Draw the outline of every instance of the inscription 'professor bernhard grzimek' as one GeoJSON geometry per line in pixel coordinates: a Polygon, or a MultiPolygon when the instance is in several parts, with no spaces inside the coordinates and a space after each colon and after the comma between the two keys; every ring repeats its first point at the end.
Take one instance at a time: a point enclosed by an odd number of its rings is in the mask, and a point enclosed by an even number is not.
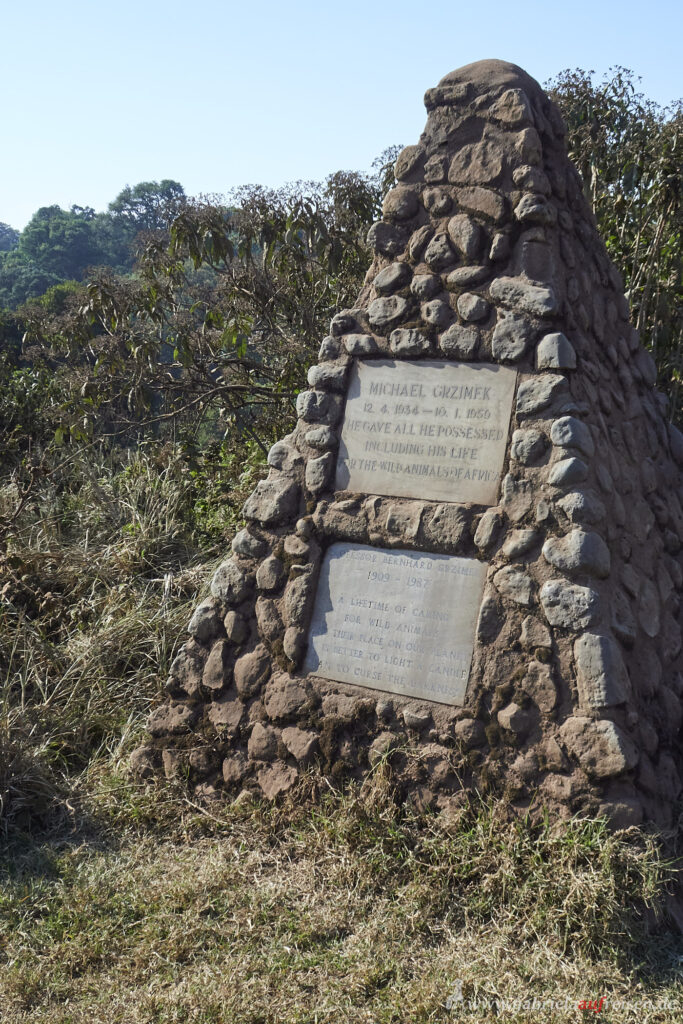
{"type": "Polygon", "coordinates": [[[383,361],[356,363],[350,381],[341,438],[336,480],[337,489],[374,494],[495,505],[506,447],[516,375],[513,369],[491,365],[456,364],[432,361],[418,364],[383,361]]]}

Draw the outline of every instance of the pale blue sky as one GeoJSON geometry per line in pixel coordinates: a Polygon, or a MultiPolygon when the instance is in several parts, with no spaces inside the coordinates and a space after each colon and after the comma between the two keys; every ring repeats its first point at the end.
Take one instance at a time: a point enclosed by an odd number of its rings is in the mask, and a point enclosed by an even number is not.
{"type": "Polygon", "coordinates": [[[617,63],[640,74],[644,93],[662,104],[683,95],[682,61],[683,2],[653,0],[649,3],[614,0],[447,2],[349,0],[335,5],[307,1],[234,3],[215,0],[116,0],[108,5],[82,0],[0,0],[4,108],[3,155],[0,161],[0,220],[21,228],[38,207],[55,203],[67,207],[74,203],[104,209],[125,184],[167,177],[179,180],[189,194],[226,192],[232,186],[252,182],[274,185],[301,178],[318,179],[339,168],[368,170],[374,157],[390,144],[415,142],[426,121],[421,96],[448,71],[475,60],[494,57],[518,63],[541,82],[570,66],[602,72],[617,63]]]}

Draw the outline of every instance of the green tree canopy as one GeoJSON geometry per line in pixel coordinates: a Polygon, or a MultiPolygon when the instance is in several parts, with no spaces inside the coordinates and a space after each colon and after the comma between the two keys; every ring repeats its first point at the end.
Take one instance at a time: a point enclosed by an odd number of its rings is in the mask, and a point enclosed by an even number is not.
{"type": "Polygon", "coordinates": [[[152,231],[165,229],[173,218],[180,212],[185,201],[185,193],[182,185],[171,179],[164,179],[160,182],[154,181],[141,182],[133,187],[126,186],[108,206],[109,213],[130,223],[138,231],[152,231]]]}
{"type": "Polygon", "coordinates": [[[9,225],[0,221],[0,252],[7,252],[17,248],[20,233],[9,225]]]}
{"type": "Polygon", "coordinates": [[[57,205],[38,209],[22,232],[19,241],[18,250],[20,254],[35,262],[41,269],[62,279],[79,278],[85,269],[97,262],[98,252],[92,232],[90,212],[65,211],[57,205]]]}

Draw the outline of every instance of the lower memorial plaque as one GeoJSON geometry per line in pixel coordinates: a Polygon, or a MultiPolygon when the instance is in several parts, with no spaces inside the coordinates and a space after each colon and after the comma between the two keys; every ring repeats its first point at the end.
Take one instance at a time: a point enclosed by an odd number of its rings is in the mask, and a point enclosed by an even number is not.
{"type": "Polygon", "coordinates": [[[488,566],[476,560],[409,550],[385,549],[350,543],[333,543],[327,551],[322,564],[303,671],[329,679],[447,704],[462,704],[469,675],[476,625],[488,566]]]}

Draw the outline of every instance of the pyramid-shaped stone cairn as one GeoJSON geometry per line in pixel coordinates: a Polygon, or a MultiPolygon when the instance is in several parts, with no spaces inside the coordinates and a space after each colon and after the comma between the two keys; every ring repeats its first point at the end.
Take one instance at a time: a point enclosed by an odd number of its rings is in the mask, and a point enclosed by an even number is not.
{"type": "Polygon", "coordinates": [[[399,154],[395,186],[368,238],[376,253],[356,308],[337,313],[297,403],[297,427],[268,454],[269,472],[244,505],[245,522],[188,627],[190,638],[172,666],[166,703],[151,713],[148,743],[134,755],[139,768],[181,773],[205,797],[252,791],[271,799],[291,789],[303,772],[320,772],[335,781],[363,777],[387,762],[398,791],[422,806],[446,808],[472,790],[503,794],[514,808],[558,815],[606,813],[616,822],[670,824],[682,785],[681,559],[683,436],[667,421],[667,400],[655,390],[656,368],[631,324],[620,277],[607,255],[566,148],[562,117],[536,82],[515,65],[486,60],[447,75],[425,98],[429,118],[420,142],[399,154]]]}

